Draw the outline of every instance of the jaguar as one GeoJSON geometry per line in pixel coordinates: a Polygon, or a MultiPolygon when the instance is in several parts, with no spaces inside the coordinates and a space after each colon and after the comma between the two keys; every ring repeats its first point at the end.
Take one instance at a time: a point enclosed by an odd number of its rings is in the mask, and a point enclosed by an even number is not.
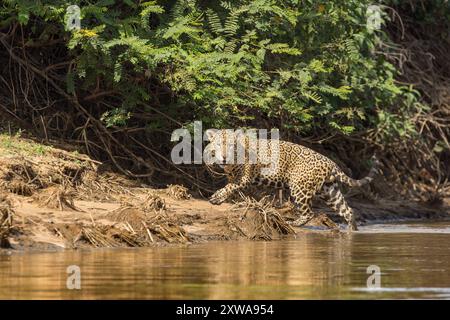
{"type": "Polygon", "coordinates": [[[324,200],[332,209],[345,219],[349,230],[357,230],[354,212],[345,199],[339,185],[345,184],[351,187],[359,187],[371,182],[378,171],[379,162],[375,156],[371,157],[373,165],[367,176],[358,180],[348,176],[329,158],[305,146],[277,139],[256,138],[238,131],[240,130],[206,130],[206,136],[210,142],[206,148],[216,162],[223,167],[228,179],[226,186],[215,192],[209,199],[211,203],[217,205],[222,203],[235,194],[251,185],[262,185],[288,189],[298,215],[295,221],[290,223],[294,226],[302,226],[312,219],[315,215],[312,209],[312,199],[317,196],[324,200]],[[238,156],[238,150],[245,150],[240,153],[241,161],[232,161],[238,156]]]}

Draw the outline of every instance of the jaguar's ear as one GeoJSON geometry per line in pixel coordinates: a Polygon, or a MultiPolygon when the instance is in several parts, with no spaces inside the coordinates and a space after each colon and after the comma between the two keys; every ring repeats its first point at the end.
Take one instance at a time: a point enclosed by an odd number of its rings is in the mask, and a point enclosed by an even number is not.
{"type": "Polygon", "coordinates": [[[205,139],[203,140],[211,141],[212,141],[212,140],[218,131],[217,129],[210,129],[206,130],[205,135],[205,139]]]}

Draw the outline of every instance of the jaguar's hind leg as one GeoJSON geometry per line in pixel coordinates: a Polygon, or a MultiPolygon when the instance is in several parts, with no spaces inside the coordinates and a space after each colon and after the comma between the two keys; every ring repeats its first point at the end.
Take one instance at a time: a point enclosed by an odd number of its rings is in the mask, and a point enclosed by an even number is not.
{"type": "Polygon", "coordinates": [[[329,206],[336,212],[345,219],[347,223],[350,230],[357,230],[357,228],[353,211],[348,205],[337,183],[332,183],[328,184],[324,184],[320,197],[324,199],[329,206]]]}
{"type": "Polygon", "coordinates": [[[300,217],[291,223],[294,226],[301,226],[305,224],[311,220],[314,216],[311,206],[312,199],[312,195],[305,190],[298,186],[291,186],[290,189],[291,197],[293,200],[297,210],[300,217]]]}

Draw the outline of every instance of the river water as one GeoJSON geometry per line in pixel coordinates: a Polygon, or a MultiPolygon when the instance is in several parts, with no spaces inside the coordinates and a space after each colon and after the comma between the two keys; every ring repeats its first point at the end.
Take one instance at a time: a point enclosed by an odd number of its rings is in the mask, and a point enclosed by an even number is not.
{"type": "Polygon", "coordinates": [[[299,235],[297,239],[271,242],[213,242],[175,247],[165,247],[134,249],[106,249],[70,251],[51,253],[0,253],[0,299],[7,299],[329,299],[355,299],[418,298],[450,299],[450,222],[385,224],[367,226],[354,233],[331,234],[327,232],[317,232],[299,235]],[[80,266],[80,290],[68,290],[67,285],[67,268],[71,265],[80,266]],[[367,272],[380,270],[379,275],[367,272]]]}

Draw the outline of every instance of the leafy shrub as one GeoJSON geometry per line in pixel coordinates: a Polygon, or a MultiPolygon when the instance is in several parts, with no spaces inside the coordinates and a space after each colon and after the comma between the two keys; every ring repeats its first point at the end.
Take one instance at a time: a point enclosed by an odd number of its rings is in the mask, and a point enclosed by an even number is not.
{"type": "MultiPolygon", "coordinates": [[[[7,0],[0,9],[1,28],[6,28],[16,21],[28,28],[35,39],[49,39],[62,36],[69,50],[68,54],[74,61],[66,75],[67,92],[84,96],[94,95],[99,92],[110,92],[114,99],[100,118],[109,126],[123,126],[133,118],[135,109],[149,106],[185,125],[192,120],[203,120],[209,125],[218,127],[242,125],[279,127],[302,134],[320,134],[337,132],[347,134],[376,129],[384,140],[393,134],[408,135],[415,131],[409,116],[418,106],[416,91],[395,82],[396,70],[380,53],[387,38],[383,31],[374,31],[367,28],[367,8],[372,2],[367,0],[337,0],[333,1],[297,0],[264,0],[202,1],[196,0],[160,1],[117,1],[113,0],[87,1],[17,1],[7,0]],[[77,4],[81,9],[81,30],[71,32],[63,30],[67,6],[77,4]]],[[[148,125],[149,130],[166,126],[161,118],[148,125]]]]}

